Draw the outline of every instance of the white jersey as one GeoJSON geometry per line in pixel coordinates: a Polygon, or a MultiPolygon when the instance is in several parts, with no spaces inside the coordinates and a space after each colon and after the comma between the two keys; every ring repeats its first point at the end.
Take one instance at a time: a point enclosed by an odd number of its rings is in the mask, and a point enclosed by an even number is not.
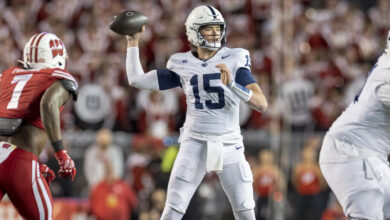
{"type": "Polygon", "coordinates": [[[378,60],[377,64],[371,70],[364,86],[360,93],[356,96],[354,101],[349,106],[335,122],[327,133],[338,140],[352,145],[362,152],[372,152],[379,155],[386,155],[390,154],[390,110],[383,105],[378,98],[376,94],[378,88],[382,85],[390,83],[390,56],[382,55],[378,60]]]}
{"type": "Polygon", "coordinates": [[[295,79],[288,81],[282,85],[281,92],[281,97],[283,105],[282,106],[282,112],[285,119],[288,123],[295,125],[302,125],[309,124],[312,120],[310,109],[310,101],[314,94],[314,88],[311,82],[302,78],[295,78],[295,79]]]}
{"type": "Polygon", "coordinates": [[[250,70],[250,59],[248,50],[237,48],[233,49],[222,47],[215,55],[209,59],[204,61],[197,58],[190,52],[173,54],[170,58],[167,64],[167,68],[177,74],[180,78],[181,85],[186,96],[187,108],[187,113],[184,127],[195,132],[217,134],[221,135],[240,131],[239,122],[239,107],[240,99],[228,88],[220,81],[220,71],[215,65],[223,63],[227,65],[232,75],[232,79],[239,83],[246,85],[254,82],[252,76],[247,74],[240,74],[238,70],[245,67],[245,70],[250,70]]]}

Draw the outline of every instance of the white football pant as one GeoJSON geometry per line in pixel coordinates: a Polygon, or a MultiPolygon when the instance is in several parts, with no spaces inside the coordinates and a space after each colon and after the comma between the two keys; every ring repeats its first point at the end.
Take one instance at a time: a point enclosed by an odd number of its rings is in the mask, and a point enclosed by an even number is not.
{"type": "MultiPolygon", "coordinates": [[[[166,220],[176,220],[181,219],[185,212],[194,193],[200,184],[206,174],[206,141],[198,140],[189,137],[181,141],[181,146],[173,167],[168,185],[167,200],[161,219],[166,220]]],[[[241,140],[237,143],[233,144],[224,144],[223,149],[223,171],[217,174],[224,190],[228,198],[233,209],[235,218],[241,220],[250,220],[255,219],[254,209],[255,205],[253,197],[253,176],[249,165],[244,156],[244,148],[241,140]]]]}

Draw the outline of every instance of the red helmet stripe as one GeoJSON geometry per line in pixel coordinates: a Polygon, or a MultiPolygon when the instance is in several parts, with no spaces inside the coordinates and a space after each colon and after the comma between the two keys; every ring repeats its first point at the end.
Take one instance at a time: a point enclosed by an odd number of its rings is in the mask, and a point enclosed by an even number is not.
{"type": "Polygon", "coordinates": [[[38,62],[37,57],[38,59],[38,46],[40,41],[45,34],[46,36],[46,33],[43,33],[38,39],[35,46],[35,62],[37,63],[38,62]]]}
{"type": "Polygon", "coordinates": [[[31,59],[26,61],[31,62],[32,62],[32,47],[35,40],[39,34],[35,34],[33,37],[33,38],[30,45],[29,44],[30,50],[30,56],[28,57],[31,59]]]}

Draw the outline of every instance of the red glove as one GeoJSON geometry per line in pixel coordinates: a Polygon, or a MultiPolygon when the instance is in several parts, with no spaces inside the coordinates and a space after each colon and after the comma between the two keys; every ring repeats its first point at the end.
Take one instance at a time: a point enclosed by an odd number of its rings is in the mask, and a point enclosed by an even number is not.
{"type": "Polygon", "coordinates": [[[40,171],[42,175],[46,180],[46,182],[48,183],[49,187],[55,178],[55,174],[48,166],[44,164],[40,164],[40,171]]]}
{"type": "Polygon", "coordinates": [[[67,153],[67,151],[63,149],[56,152],[54,155],[60,167],[60,171],[59,169],[58,174],[61,177],[65,178],[67,177],[71,177],[73,182],[76,173],[76,169],[74,163],[74,162],[69,156],[67,153]]]}

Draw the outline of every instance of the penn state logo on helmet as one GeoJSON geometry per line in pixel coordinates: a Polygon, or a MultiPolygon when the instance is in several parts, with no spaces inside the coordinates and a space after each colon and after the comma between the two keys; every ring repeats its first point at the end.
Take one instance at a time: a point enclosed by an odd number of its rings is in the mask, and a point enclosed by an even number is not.
{"type": "Polygon", "coordinates": [[[216,50],[220,48],[224,44],[226,40],[225,36],[226,32],[226,24],[224,19],[221,13],[215,8],[211,6],[202,5],[197,7],[192,10],[187,19],[185,24],[186,28],[186,34],[190,42],[194,45],[199,47],[206,48],[212,50],[216,50]],[[208,25],[221,25],[221,38],[220,42],[209,42],[204,38],[200,32],[201,28],[208,25]]]}
{"type": "Polygon", "coordinates": [[[25,68],[41,69],[44,68],[58,68],[65,69],[66,65],[67,54],[65,46],[61,40],[55,35],[51,33],[42,32],[37,34],[33,35],[26,44],[24,48],[23,55],[23,60],[22,62],[25,68]]]}

